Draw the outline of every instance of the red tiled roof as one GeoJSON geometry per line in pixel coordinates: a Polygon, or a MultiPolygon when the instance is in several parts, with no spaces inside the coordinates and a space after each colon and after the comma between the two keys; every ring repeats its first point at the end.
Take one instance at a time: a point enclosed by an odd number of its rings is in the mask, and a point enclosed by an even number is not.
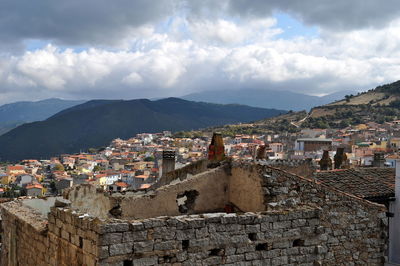
{"type": "Polygon", "coordinates": [[[140,189],[145,189],[150,187],[152,185],[148,184],[142,184],[140,187],[140,189]]]}
{"type": "Polygon", "coordinates": [[[127,183],[123,182],[116,182],[114,183],[116,186],[123,187],[128,187],[129,185],[127,183]]]}
{"type": "Polygon", "coordinates": [[[150,176],[146,175],[137,175],[139,176],[135,176],[135,178],[141,178],[146,179],[150,176]]]}
{"type": "Polygon", "coordinates": [[[346,169],[339,171],[335,170],[329,171],[320,171],[315,174],[315,178],[322,183],[333,187],[344,192],[363,198],[390,197],[394,195],[395,179],[395,168],[366,168],[346,169]]]}
{"type": "Polygon", "coordinates": [[[16,166],[8,166],[8,170],[10,171],[23,170],[24,170],[24,166],[18,165],[14,165],[16,166]]]}
{"type": "Polygon", "coordinates": [[[29,184],[31,185],[27,185],[26,188],[26,189],[30,189],[34,188],[43,189],[43,186],[40,184],[29,184]]]}

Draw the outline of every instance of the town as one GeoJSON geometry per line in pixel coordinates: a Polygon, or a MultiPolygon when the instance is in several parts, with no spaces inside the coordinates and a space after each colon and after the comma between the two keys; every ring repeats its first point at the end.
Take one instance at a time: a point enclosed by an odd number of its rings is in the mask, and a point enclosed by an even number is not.
{"type": "MultiPolygon", "coordinates": [[[[167,172],[178,169],[207,157],[208,147],[211,140],[211,134],[206,133],[202,136],[191,138],[176,137],[169,130],[161,133],[143,133],[126,140],[116,138],[106,147],[98,149],[92,148],[85,153],[73,154],[64,154],[45,160],[35,160],[28,157],[17,164],[1,163],[0,174],[1,185],[0,192],[3,197],[36,196],[48,196],[61,195],[66,188],[85,183],[91,184],[108,191],[118,191],[147,189],[167,172]]],[[[373,122],[351,126],[341,129],[303,129],[296,133],[280,132],[268,132],[262,135],[237,135],[223,138],[225,154],[234,160],[252,161],[261,159],[272,162],[309,160],[316,170],[348,169],[362,167],[374,167],[391,168],[395,167],[395,160],[400,158],[397,152],[400,147],[400,120],[378,124],[373,122]]]]}

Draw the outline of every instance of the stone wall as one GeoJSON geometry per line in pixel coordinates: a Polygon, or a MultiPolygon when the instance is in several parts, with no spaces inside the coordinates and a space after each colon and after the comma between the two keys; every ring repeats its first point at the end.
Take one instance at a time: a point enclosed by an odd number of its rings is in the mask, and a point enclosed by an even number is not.
{"type": "MultiPolygon", "coordinates": [[[[252,164],[235,164],[230,168],[220,167],[159,189],[132,195],[106,195],[90,187],[77,191],[71,189],[71,199],[79,201],[69,207],[52,208],[47,220],[16,201],[1,205],[3,217],[4,235],[1,265],[147,265],[168,264],[177,265],[261,265],[384,265],[387,239],[387,222],[385,207],[341,192],[311,180],[272,167],[252,164]],[[95,204],[96,199],[108,199],[112,207],[114,199],[122,212],[132,209],[131,214],[121,215],[121,219],[114,219],[115,215],[96,217],[85,213],[90,204],[95,204]],[[204,213],[231,202],[239,208],[255,210],[253,212],[223,213],[204,213]],[[181,211],[190,207],[200,214],[180,215],[181,211]],[[84,198],[79,197],[84,194],[89,197],[91,203],[87,205],[83,204],[84,198]],[[186,201],[193,195],[192,190],[199,192],[194,201],[186,201]],[[179,200],[187,202],[179,208],[179,200]],[[213,184],[216,190],[210,189],[213,184]]],[[[101,208],[107,209],[102,202],[101,208]]]]}
{"type": "Polygon", "coordinates": [[[318,236],[319,219],[320,211],[316,209],[304,209],[291,212],[271,212],[260,214],[249,213],[241,214],[229,214],[217,213],[211,214],[153,218],[139,221],[122,221],[118,223],[105,225],[100,229],[103,233],[101,250],[105,251],[99,259],[100,265],[140,265],[155,265],[159,264],[176,265],[238,265],[287,265],[294,263],[319,263],[324,252],[323,248],[311,240],[318,236]]]}
{"type": "Polygon", "coordinates": [[[53,208],[46,219],[32,209],[21,204],[21,202],[15,201],[1,205],[2,209],[2,214],[4,234],[2,249],[1,262],[1,266],[28,265],[55,265],[59,266],[76,265],[96,265],[99,252],[99,234],[95,231],[95,227],[99,225],[99,219],[85,216],[72,211],[71,209],[53,208]]]}
{"type": "Polygon", "coordinates": [[[47,249],[49,241],[47,237],[47,220],[38,213],[32,211],[30,208],[22,206],[16,202],[3,203],[1,212],[2,218],[2,226],[3,232],[1,256],[1,265],[5,266],[22,265],[46,265],[47,255],[47,249]]]}
{"type": "Polygon", "coordinates": [[[72,202],[72,206],[99,218],[105,218],[110,217],[110,211],[115,218],[126,219],[140,219],[168,215],[168,216],[219,211],[223,210],[225,205],[229,203],[228,196],[229,178],[226,167],[218,167],[191,177],[179,182],[173,182],[169,185],[161,187],[155,190],[134,192],[118,193],[108,194],[89,185],[73,187],[65,193],[65,197],[72,202]],[[191,196],[187,193],[194,193],[195,202],[185,210],[179,209],[178,202],[180,196],[184,202],[191,196]]]}
{"type": "Polygon", "coordinates": [[[317,168],[318,167],[312,163],[314,162],[310,159],[298,160],[282,159],[279,159],[275,160],[266,160],[260,161],[260,164],[267,165],[276,168],[281,169],[294,174],[305,177],[310,177],[316,172],[317,168]]]}
{"type": "Polygon", "coordinates": [[[207,166],[208,162],[208,160],[203,159],[186,166],[167,173],[158,179],[156,183],[152,185],[152,188],[155,189],[165,185],[169,184],[175,180],[179,180],[182,181],[191,176],[199,174],[208,170],[207,166]]]}
{"type": "Polygon", "coordinates": [[[387,248],[388,219],[386,216],[386,208],[382,205],[370,202],[346,193],[341,192],[312,180],[291,174],[282,170],[260,165],[236,165],[232,170],[232,175],[239,174],[243,171],[256,172],[263,177],[263,186],[265,205],[268,210],[284,210],[288,208],[294,208],[305,205],[318,207],[322,207],[320,235],[312,241],[319,244],[327,251],[323,260],[323,264],[339,265],[340,264],[347,265],[352,262],[361,265],[382,265],[384,261],[387,248]]]}

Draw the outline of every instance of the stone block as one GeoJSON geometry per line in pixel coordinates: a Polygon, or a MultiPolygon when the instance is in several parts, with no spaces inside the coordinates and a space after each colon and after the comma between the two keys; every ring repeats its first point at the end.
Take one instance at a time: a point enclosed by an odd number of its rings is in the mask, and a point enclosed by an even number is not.
{"type": "Polygon", "coordinates": [[[115,244],[123,242],[122,241],[123,234],[121,233],[110,233],[103,235],[103,237],[101,238],[102,242],[101,240],[102,245],[108,245],[115,244]]]}
{"type": "Polygon", "coordinates": [[[176,233],[176,239],[179,240],[187,240],[196,238],[195,229],[185,229],[181,230],[177,230],[176,233]]]}
{"type": "Polygon", "coordinates": [[[134,222],[130,224],[131,230],[134,231],[140,231],[144,230],[144,226],[143,223],[139,222],[134,222]]]}
{"type": "Polygon", "coordinates": [[[126,242],[128,243],[114,244],[109,246],[109,252],[110,256],[114,256],[127,254],[131,254],[133,251],[133,242],[126,242]]]}
{"type": "Polygon", "coordinates": [[[178,245],[176,241],[164,241],[166,242],[154,243],[154,250],[173,250],[178,248],[178,245]]]}
{"type": "Polygon", "coordinates": [[[142,242],[134,242],[133,247],[135,253],[141,253],[153,251],[153,247],[154,243],[153,241],[144,241],[142,242]]]}

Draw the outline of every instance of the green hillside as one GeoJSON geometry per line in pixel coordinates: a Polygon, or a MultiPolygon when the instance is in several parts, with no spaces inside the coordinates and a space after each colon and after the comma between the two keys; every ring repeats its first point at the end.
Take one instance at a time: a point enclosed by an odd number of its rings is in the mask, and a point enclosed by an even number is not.
{"type": "Polygon", "coordinates": [[[63,111],[44,121],[25,124],[5,134],[0,137],[0,160],[17,160],[29,158],[46,158],[63,153],[73,153],[93,147],[106,145],[114,138],[128,138],[138,133],[146,132],[150,133],[159,132],[165,130],[176,131],[197,129],[217,125],[252,121],[274,116],[284,113],[284,111],[251,107],[239,105],[224,105],[193,102],[174,98],[162,99],[164,100],[152,101],[144,99],[125,101],[90,101],[63,111]]]}

